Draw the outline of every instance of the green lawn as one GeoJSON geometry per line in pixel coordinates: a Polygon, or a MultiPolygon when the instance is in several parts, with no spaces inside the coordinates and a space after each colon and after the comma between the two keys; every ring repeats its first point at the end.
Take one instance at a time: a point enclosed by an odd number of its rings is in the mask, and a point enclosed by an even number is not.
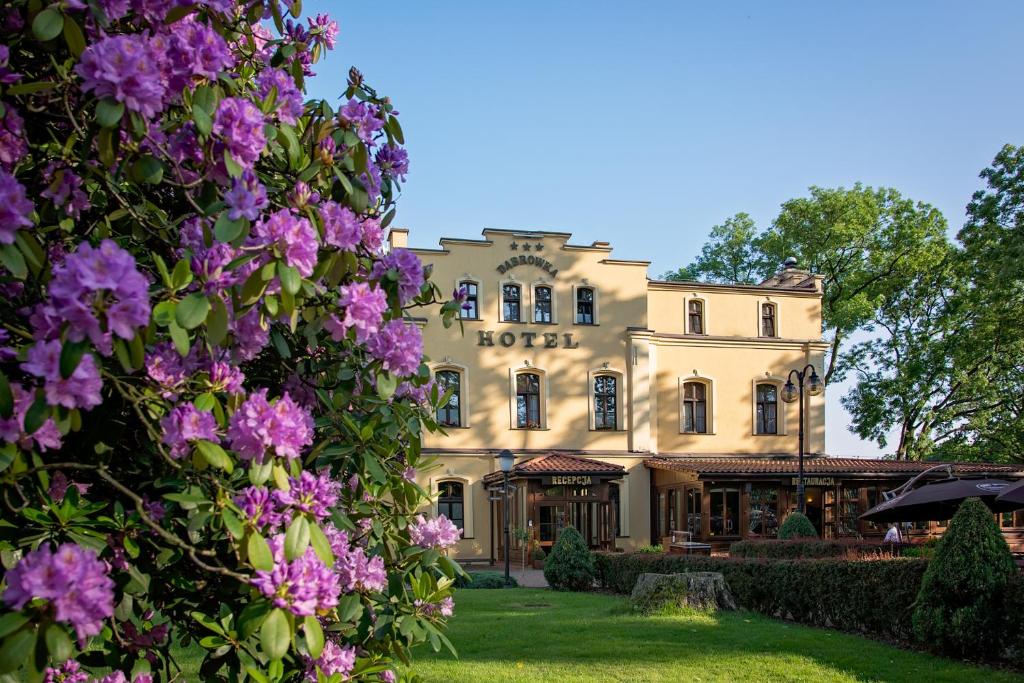
{"type": "Polygon", "coordinates": [[[419,647],[415,653],[413,669],[429,681],[560,681],[874,681],[906,681],[916,683],[939,681],[1024,681],[1024,677],[1006,672],[980,668],[895,648],[871,640],[827,630],[799,626],[746,613],[641,617],[629,613],[622,598],[600,594],[561,593],[537,589],[461,590],[456,593],[456,615],[450,622],[449,636],[459,652],[458,660],[446,652],[435,654],[419,647]]]}

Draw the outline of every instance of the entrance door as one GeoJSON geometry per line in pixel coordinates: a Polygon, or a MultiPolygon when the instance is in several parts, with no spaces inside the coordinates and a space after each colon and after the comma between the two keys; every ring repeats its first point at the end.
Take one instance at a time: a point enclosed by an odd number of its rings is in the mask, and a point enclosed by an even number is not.
{"type": "Polygon", "coordinates": [[[539,541],[544,544],[553,544],[556,540],[562,528],[567,524],[566,507],[565,503],[540,503],[538,512],[539,518],[538,533],[539,541]]]}
{"type": "Polygon", "coordinates": [[[686,517],[685,530],[691,535],[689,540],[694,541],[702,540],[702,489],[697,487],[686,487],[685,492],[686,517]]]}
{"type": "Polygon", "coordinates": [[[823,531],[825,502],[822,488],[818,487],[808,487],[805,491],[805,513],[815,528],[820,538],[824,536],[823,531]]]}

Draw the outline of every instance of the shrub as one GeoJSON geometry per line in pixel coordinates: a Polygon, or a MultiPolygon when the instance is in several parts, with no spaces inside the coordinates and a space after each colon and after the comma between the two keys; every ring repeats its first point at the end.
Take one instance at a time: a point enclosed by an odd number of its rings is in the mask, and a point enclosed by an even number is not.
{"type": "Polygon", "coordinates": [[[450,582],[461,570],[438,550],[454,544],[460,532],[446,519],[428,520],[417,513],[430,500],[411,474],[428,462],[419,451],[424,431],[437,431],[435,407],[441,398],[422,357],[422,334],[409,317],[440,314],[451,325],[461,307],[424,278],[429,271],[412,252],[382,245],[409,162],[394,105],[352,68],[342,94],[306,99],[306,82],[335,42],[338,26],[329,16],[301,18],[301,2],[211,0],[146,2],[12,0],[0,8],[0,449],[5,505],[0,531],[4,591],[0,614],[0,680],[85,679],[178,679],[173,647],[188,642],[205,654],[196,681],[376,678],[424,641],[436,644],[452,607],[450,582]]]}
{"type": "Polygon", "coordinates": [[[664,553],[664,548],[660,543],[655,545],[646,545],[639,548],[636,552],[650,554],[664,553]]]}
{"type": "Polygon", "coordinates": [[[994,654],[1000,646],[1006,620],[1002,607],[1008,584],[1017,572],[1011,552],[989,509],[980,499],[970,498],[963,502],[936,548],[935,555],[924,576],[913,616],[914,631],[920,641],[940,651],[974,657],[994,654]]]}
{"type": "Polygon", "coordinates": [[[927,564],[924,560],[902,559],[848,561],[841,559],[777,560],[670,555],[595,553],[598,586],[618,593],[630,594],[640,573],[722,572],[738,606],[773,617],[785,618],[811,625],[829,627],[893,639],[907,639],[912,635],[911,618],[913,606],[927,564]]]}
{"type": "Polygon", "coordinates": [[[556,590],[585,591],[590,590],[593,586],[595,575],[594,559],[581,534],[574,527],[569,526],[562,531],[545,563],[544,575],[550,586],[556,590]]]}
{"type": "Polygon", "coordinates": [[[533,549],[531,556],[531,560],[536,561],[543,561],[547,558],[547,554],[542,547],[538,546],[533,549]]]}
{"type": "Polygon", "coordinates": [[[851,539],[847,540],[799,539],[777,540],[772,539],[739,541],[730,545],[729,552],[731,557],[778,559],[843,558],[850,559],[893,557],[894,553],[892,544],[851,539]]]}
{"type": "Polygon", "coordinates": [[[787,540],[799,538],[817,538],[817,533],[811,521],[801,512],[793,511],[785,520],[779,530],[778,536],[780,540],[787,540]]]}
{"type": "MultiPolygon", "coordinates": [[[[506,587],[504,573],[495,571],[482,571],[480,572],[471,572],[457,577],[455,584],[455,588],[468,589],[496,589],[506,587]]],[[[518,587],[518,583],[514,576],[509,576],[509,587],[518,587]]]]}

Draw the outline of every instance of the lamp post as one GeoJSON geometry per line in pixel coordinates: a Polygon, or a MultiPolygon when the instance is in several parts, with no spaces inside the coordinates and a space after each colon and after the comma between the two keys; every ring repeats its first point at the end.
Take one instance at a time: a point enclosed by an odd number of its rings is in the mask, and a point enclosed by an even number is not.
{"type": "Polygon", "coordinates": [[[498,456],[499,464],[500,468],[503,473],[503,513],[504,535],[504,555],[505,567],[504,571],[505,585],[507,587],[511,586],[510,569],[510,559],[511,555],[510,538],[509,499],[508,500],[509,486],[509,476],[514,466],[515,460],[515,455],[508,449],[503,449],[498,456]]]}
{"type": "Polygon", "coordinates": [[[798,432],[799,450],[799,468],[797,492],[798,502],[798,510],[802,515],[805,511],[804,460],[804,404],[805,376],[807,380],[807,393],[812,396],[821,394],[824,387],[822,381],[811,364],[807,364],[802,370],[791,370],[782,391],[781,397],[784,402],[789,403],[799,400],[799,428],[798,432]],[[797,380],[797,386],[792,381],[795,373],[797,380]]]}

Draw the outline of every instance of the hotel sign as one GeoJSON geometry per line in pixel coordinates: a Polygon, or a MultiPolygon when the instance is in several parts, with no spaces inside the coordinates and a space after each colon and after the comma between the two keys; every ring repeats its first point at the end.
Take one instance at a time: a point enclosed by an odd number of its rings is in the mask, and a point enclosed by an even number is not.
{"type": "Polygon", "coordinates": [[[588,486],[592,485],[592,477],[588,475],[556,475],[548,477],[542,477],[542,486],[588,486]]]}
{"type": "Polygon", "coordinates": [[[494,330],[482,330],[477,332],[478,336],[477,345],[489,347],[495,346],[495,342],[506,348],[515,345],[517,341],[527,348],[541,347],[546,348],[558,348],[575,349],[579,347],[579,341],[574,339],[573,333],[553,333],[521,332],[517,335],[512,332],[504,332],[496,336],[494,330]]]}
{"type": "Polygon", "coordinates": [[[541,257],[530,254],[531,255],[523,255],[513,256],[506,260],[502,264],[498,265],[496,269],[499,274],[504,274],[515,267],[523,265],[533,265],[538,267],[549,274],[553,278],[557,275],[558,271],[552,263],[541,257]]]}

